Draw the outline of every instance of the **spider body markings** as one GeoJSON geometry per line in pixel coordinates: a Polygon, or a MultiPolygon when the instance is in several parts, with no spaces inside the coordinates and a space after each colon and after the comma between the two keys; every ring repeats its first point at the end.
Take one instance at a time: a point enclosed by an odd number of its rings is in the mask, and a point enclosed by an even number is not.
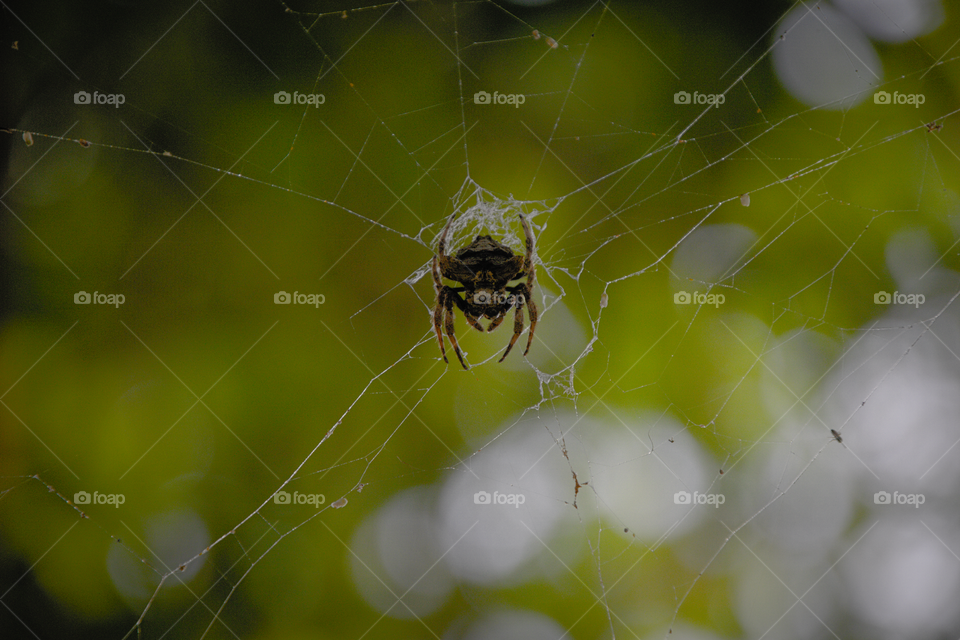
{"type": "Polygon", "coordinates": [[[443,359],[447,363],[441,323],[464,369],[468,368],[454,334],[454,306],[459,309],[468,323],[479,331],[493,331],[502,323],[510,309],[514,309],[514,333],[499,362],[505,359],[524,330],[524,304],[530,309],[530,330],[524,356],[529,352],[538,318],[538,311],[531,295],[535,284],[535,270],[532,262],[534,239],[526,219],[520,215],[525,235],[526,249],[525,255],[516,254],[508,247],[487,235],[480,235],[469,245],[459,250],[452,256],[446,254],[446,241],[455,212],[448,221],[439,239],[438,250],[432,261],[432,272],[437,298],[433,314],[433,323],[443,359]],[[443,284],[442,277],[457,282],[462,286],[451,287],[443,284]],[[491,320],[485,330],[478,320],[483,318],[491,320]],[[512,286],[508,283],[524,278],[525,282],[512,286]]]}

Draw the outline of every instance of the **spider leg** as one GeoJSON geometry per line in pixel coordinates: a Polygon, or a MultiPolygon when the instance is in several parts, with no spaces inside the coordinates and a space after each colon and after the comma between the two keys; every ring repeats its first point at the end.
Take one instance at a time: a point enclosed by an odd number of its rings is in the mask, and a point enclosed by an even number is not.
{"type": "Polygon", "coordinates": [[[468,315],[464,314],[465,319],[472,327],[481,332],[485,329],[479,324],[477,316],[468,315]]]}
{"type": "MultiPolygon", "coordinates": [[[[433,314],[433,322],[442,355],[445,363],[449,362],[446,355],[441,329],[441,320],[443,322],[447,335],[464,369],[469,369],[464,360],[454,333],[454,320],[453,306],[455,302],[466,317],[465,304],[456,292],[463,288],[452,288],[442,284],[438,256],[433,257],[431,271],[437,296],[437,302],[433,314]]],[[[446,233],[453,219],[452,216],[440,239],[440,255],[443,256],[443,250],[446,233]]],[[[476,324],[475,319],[471,324],[476,324]]],[[[482,330],[479,326],[475,327],[482,330]]]]}
{"type": "Polygon", "coordinates": [[[523,302],[518,302],[515,309],[514,333],[504,353],[498,362],[502,362],[507,356],[513,347],[518,338],[522,333],[524,328],[523,311],[523,302]]]}
{"type": "Polygon", "coordinates": [[[464,316],[465,320],[478,331],[484,331],[483,327],[478,322],[478,317],[472,310],[464,299],[452,292],[463,291],[467,290],[463,287],[459,287],[455,288],[451,287],[446,287],[451,293],[452,302],[453,301],[464,316]]]}
{"type": "Polygon", "coordinates": [[[459,297],[452,294],[445,296],[444,306],[445,310],[445,327],[447,335],[451,343],[454,347],[456,354],[464,369],[469,369],[464,360],[454,332],[454,326],[453,297],[459,297]]]}
{"type": "Polygon", "coordinates": [[[520,217],[525,234],[526,255],[524,268],[528,274],[532,272],[532,257],[534,246],[534,239],[529,225],[522,214],[518,217],[520,217]]]}
{"type": "Polygon", "coordinates": [[[496,329],[502,323],[510,309],[510,305],[506,305],[505,304],[506,308],[500,309],[499,313],[496,317],[492,319],[485,331],[490,332],[496,329]]]}
{"type": "Polygon", "coordinates": [[[529,351],[531,345],[538,319],[538,310],[533,299],[533,292],[536,278],[536,274],[532,259],[534,247],[534,239],[530,228],[525,218],[521,214],[520,218],[524,229],[526,241],[526,252],[524,268],[528,280],[524,286],[524,295],[525,301],[529,308],[530,316],[530,328],[527,345],[523,355],[526,356],[529,351]]]}
{"type": "Polygon", "coordinates": [[[438,247],[438,251],[439,255],[445,256],[446,255],[445,251],[446,239],[451,225],[453,221],[456,214],[455,210],[451,215],[446,225],[443,230],[439,239],[438,247]]]}
{"type": "Polygon", "coordinates": [[[442,356],[445,363],[448,361],[445,351],[445,347],[441,331],[441,323],[443,318],[444,306],[446,296],[442,290],[438,294],[438,299],[432,315],[432,318],[435,331],[439,344],[442,356]]]}
{"type": "Polygon", "coordinates": [[[435,255],[432,261],[432,273],[437,297],[437,301],[433,313],[433,323],[444,362],[448,362],[445,352],[445,348],[441,331],[441,325],[446,296],[445,290],[446,288],[442,283],[440,277],[437,257],[435,255]]]}
{"type": "Polygon", "coordinates": [[[437,255],[432,258],[431,272],[436,292],[439,298],[440,293],[444,286],[442,282],[441,277],[437,255]]]}
{"type": "Polygon", "coordinates": [[[443,308],[439,303],[435,308],[433,314],[433,323],[443,359],[445,363],[449,362],[445,353],[445,348],[441,331],[441,322],[443,314],[443,308]]]}
{"type": "MultiPolygon", "coordinates": [[[[530,317],[530,324],[528,340],[526,348],[523,355],[526,356],[530,348],[534,334],[538,319],[538,310],[530,292],[530,285],[528,282],[527,289],[528,294],[526,298],[526,302],[529,309],[530,317]]],[[[533,278],[531,274],[531,281],[533,278]]]]}

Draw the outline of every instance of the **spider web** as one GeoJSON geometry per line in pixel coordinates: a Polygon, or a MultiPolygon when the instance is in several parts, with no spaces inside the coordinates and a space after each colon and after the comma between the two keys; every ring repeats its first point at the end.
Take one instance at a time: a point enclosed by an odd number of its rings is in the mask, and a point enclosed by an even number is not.
{"type": "Polygon", "coordinates": [[[200,2],[167,15],[141,48],[109,38],[89,58],[61,60],[25,15],[9,29],[14,67],[30,77],[62,65],[16,123],[4,196],[8,307],[3,327],[2,625],[15,637],[44,637],[77,626],[95,637],[377,637],[490,638],[951,637],[960,629],[952,604],[960,592],[960,523],[956,518],[960,357],[956,84],[959,66],[946,9],[931,1],[899,14],[892,3],[787,4],[751,39],[674,8],[586,2],[535,9],[486,2],[265,4],[252,16],[200,2]],[[429,272],[438,237],[451,215],[450,253],[486,233],[522,253],[521,213],[536,236],[538,329],[528,357],[517,347],[498,365],[513,323],[481,335],[455,314],[456,333],[472,369],[442,362],[430,318],[436,300],[429,272]],[[70,96],[124,94],[124,105],[78,104],[70,96]],[[104,54],[117,58],[116,73],[93,72],[104,54]]]}

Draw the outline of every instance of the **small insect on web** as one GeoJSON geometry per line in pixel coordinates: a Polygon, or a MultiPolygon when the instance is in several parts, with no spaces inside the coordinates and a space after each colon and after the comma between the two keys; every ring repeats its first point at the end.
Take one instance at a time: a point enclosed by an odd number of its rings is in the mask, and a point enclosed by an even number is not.
{"type": "Polygon", "coordinates": [[[528,305],[530,313],[530,330],[524,356],[529,352],[538,318],[538,311],[532,296],[535,279],[535,269],[532,262],[534,239],[528,223],[522,214],[518,214],[524,229],[526,248],[525,255],[516,254],[508,247],[487,235],[478,235],[474,241],[451,257],[446,254],[447,237],[456,212],[449,219],[439,239],[437,255],[433,258],[432,272],[437,298],[433,316],[433,323],[444,361],[448,363],[441,328],[442,320],[448,337],[464,369],[468,369],[454,333],[453,310],[455,304],[469,324],[480,332],[485,330],[477,321],[481,318],[490,318],[486,331],[493,331],[500,325],[511,308],[515,309],[514,334],[499,362],[505,359],[524,329],[523,306],[528,305]],[[458,282],[464,286],[452,287],[443,284],[442,277],[458,282]],[[526,277],[527,282],[508,287],[509,282],[526,277]]]}

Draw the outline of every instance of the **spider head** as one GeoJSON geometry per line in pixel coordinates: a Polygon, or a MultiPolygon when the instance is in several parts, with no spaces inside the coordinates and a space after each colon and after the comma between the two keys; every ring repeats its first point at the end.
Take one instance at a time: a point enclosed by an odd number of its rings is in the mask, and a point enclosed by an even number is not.
{"type": "Polygon", "coordinates": [[[496,288],[496,279],[493,272],[489,270],[478,272],[474,280],[474,284],[476,288],[496,288]]]}

